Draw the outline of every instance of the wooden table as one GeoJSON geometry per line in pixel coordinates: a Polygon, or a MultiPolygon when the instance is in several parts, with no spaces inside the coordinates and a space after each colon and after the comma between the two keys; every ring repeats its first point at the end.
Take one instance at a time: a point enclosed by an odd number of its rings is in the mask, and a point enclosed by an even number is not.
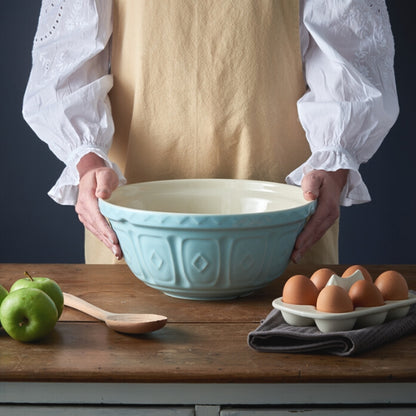
{"type": "MultiPolygon", "coordinates": [[[[108,310],[116,312],[154,313],[166,315],[169,320],[166,327],[151,334],[136,336],[124,335],[110,330],[103,323],[67,307],[53,333],[41,342],[26,344],[17,342],[0,331],[0,415],[26,414],[27,406],[31,407],[30,414],[48,416],[49,412],[75,415],[104,414],[102,405],[118,408],[114,414],[173,415],[289,415],[295,409],[309,409],[313,414],[362,414],[360,409],[366,407],[366,414],[416,414],[416,333],[361,355],[346,358],[316,354],[278,354],[257,352],[247,346],[247,336],[272,309],[271,301],[280,295],[286,278],[299,273],[310,275],[317,267],[291,265],[284,275],[265,288],[248,297],[230,301],[189,301],[169,297],[144,285],[124,265],[0,264],[0,283],[7,288],[27,271],[36,276],[47,276],[56,280],[64,290],[108,310]]],[[[374,276],[388,269],[398,270],[406,277],[411,288],[416,290],[416,265],[380,265],[367,267],[374,276]]],[[[333,266],[334,271],[341,274],[346,266],[333,266]]]]}

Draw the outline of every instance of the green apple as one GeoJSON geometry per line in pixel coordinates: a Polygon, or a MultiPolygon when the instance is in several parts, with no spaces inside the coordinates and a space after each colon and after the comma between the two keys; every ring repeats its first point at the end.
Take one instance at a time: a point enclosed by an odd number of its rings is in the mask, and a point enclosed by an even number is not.
{"type": "MultiPolygon", "coordinates": [[[[1,284],[0,286],[0,307],[1,305],[1,304],[4,299],[8,294],[8,292],[1,284]]],[[[0,316],[0,326],[1,324],[1,314],[0,316]]]]}
{"type": "Polygon", "coordinates": [[[0,306],[0,315],[2,319],[2,325],[5,331],[14,339],[23,342],[29,342],[38,340],[44,337],[52,331],[58,319],[58,312],[55,304],[51,298],[43,291],[37,288],[31,287],[26,287],[9,293],[0,306]]]}
{"type": "Polygon", "coordinates": [[[25,272],[27,277],[18,280],[12,285],[10,289],[10,293],[16,290],[23,288],[32,287],[37,288],[44,291],[55,303],[56,307],[58,311],[58,320],[61,315],[63,310],[64,304],[64,299],[62,291],[58,284],[53,280],[49,278],[45,277],[33,277],[29,275],[29,273],[25,272]]]}
{"type": "Polygon", "coordinates": [[[0,286],[0,306],[4,298],[8,295],[8,291],[1,285],[0,286]]]}

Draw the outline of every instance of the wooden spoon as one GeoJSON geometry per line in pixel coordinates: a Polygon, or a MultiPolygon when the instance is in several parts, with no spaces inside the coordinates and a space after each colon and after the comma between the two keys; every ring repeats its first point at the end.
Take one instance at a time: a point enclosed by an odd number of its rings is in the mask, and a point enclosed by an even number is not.
{"type": "Polygon", "coordinates": [[[64,293],[64,305],[78,310],[102,321],[110,328],[119,332],[133,334],[140,334],[154,331],[164,327],[167,321],[167,317],[159,315],[151,314],[112,313],[95,306],[82,299],[68,293],[64,293]]]}

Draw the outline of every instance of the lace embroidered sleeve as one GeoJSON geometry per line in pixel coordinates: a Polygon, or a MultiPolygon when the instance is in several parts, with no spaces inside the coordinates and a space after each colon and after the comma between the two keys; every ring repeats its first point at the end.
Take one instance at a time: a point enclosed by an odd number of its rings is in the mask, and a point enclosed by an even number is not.
{"type": "Polygon", "coordinates": [[[23,102],[23,115],[25,119],[38,136],[66,166],[57,182],[48,194],[57,202],[63,204],[75,204],[77,197],[78,174],[76,166],[81,157],[87,153],[94,152],[104,159],[108,165],[114,168],[123,182],[123,177],[115,165],[109,161],[107,155],[111,142],[114,129],[112,120],[109,100],[107,95],[112,86],[112,78],[109,72],[109,40],[112,32],[111,13],[111,0],[43,0],[32,52],[33,63],[23,102]]]}
{"type": "Polygon", "coordinates": [[[287,177],[287,182],[299,185],[304,174],[313,169],[322,169],[332,171],[339,169],[350,169],[349,178],[341,199],[341,205],[348,205],[370,201],[371,198],[359,172],[359,165],[369,160],[379,147],[398,115],[398,103],[393,69],[394,47],[388,13],[384,0],[363,1],[313,0],[302,0],[301,31],[307,32],[304,53],[305,75],[309,91],[298,101],[299,118],[305,130],[312,154],[306,162],[287,177]]]}

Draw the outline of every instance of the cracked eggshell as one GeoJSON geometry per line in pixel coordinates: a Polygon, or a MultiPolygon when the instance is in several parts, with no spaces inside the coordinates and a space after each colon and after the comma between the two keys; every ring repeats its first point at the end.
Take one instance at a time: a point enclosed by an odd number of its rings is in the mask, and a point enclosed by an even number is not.
{"type": "Polygon", "coordinates": [[[365,279],[361,271],[357,269],[354,273],[347,277],[341,277],[335,274],[330,278],[327,284],[327,286],[333,285],[342,287],[343,288],[348,292],[351,287],[356,281],[365,279]]]}
{"type": "Polygon", "coordinates": [[[367,280],[371,282],[373,282],[372,276],[366,268],[360,265],[352,265],[345,270],[341,277],[348,277],[354,274],[358,270],[361,272],[365,280],[367,280]]]}

